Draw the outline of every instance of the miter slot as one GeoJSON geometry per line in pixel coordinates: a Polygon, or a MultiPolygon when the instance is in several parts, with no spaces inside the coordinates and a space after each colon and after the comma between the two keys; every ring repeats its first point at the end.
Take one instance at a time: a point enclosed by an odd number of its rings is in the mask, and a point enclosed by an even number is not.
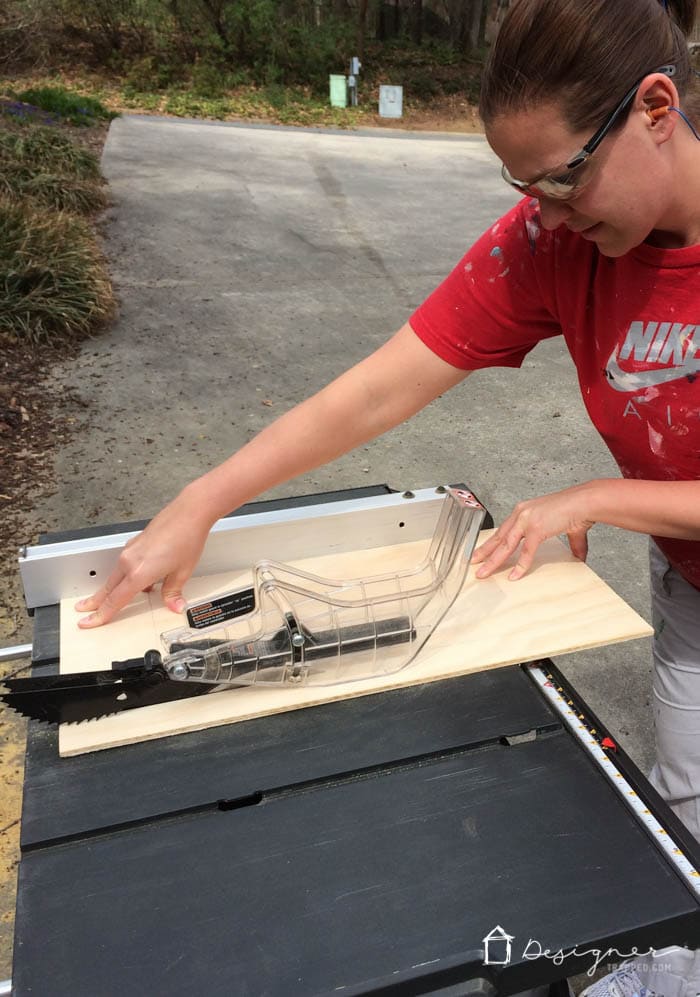
{"type": "Polygon", "coordinates": [[[500,739],[500,743],[505,746],[515,746],[519,744],[527,743],[534,740],[538,737],[539,730],[535,728],[524,732],[512,735],[505,735],[500,739]]]}
{"type": "MultiPolygon", "coordinates": [[[[269,805],[281,800],[304,793],[311,793],[320,789],[345,785],[373,779],[385,778],[407,770],[438,766],[447,759],[470,755],[485,750],[497,750],[503,747],[505,734],[407,758],[280,786],[270,790],[259,790],[234,799],[219,798],[184,808],[143,816],[135,820],[121,822],[70,834],[49,838],[35,844],[25,844],[23,852],[41,850],[77,841],[98,838],[126,832],[139,827],[157,825],[167,821],[191,819],[201,814],[214,811],[225,812],[261,805],[269,805]]],[[[554,720],[535,729],[535,737],[529,741],[561,736],[565,733],[561,722],[554,720]]]]}

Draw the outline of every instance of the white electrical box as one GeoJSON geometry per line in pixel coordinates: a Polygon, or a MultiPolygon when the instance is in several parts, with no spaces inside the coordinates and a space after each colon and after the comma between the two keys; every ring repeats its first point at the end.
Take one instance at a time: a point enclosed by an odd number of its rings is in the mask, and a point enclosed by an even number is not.
{"type": "Polygon", "coordinates": [[[380,85],[379,92],[379,113],[380,117],[389,118],[402,118],[402,113],[403,91],[403,86],[385,85],[380,85]]]}

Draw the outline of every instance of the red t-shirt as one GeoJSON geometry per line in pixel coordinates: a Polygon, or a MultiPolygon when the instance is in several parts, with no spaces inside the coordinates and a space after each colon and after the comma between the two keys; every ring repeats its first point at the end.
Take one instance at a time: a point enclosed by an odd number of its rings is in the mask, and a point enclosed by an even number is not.
{"type": "MultiPolygon", "coordinates": [[[[524,198],[479,239],[448,277],[416,311],[409,322],[422,341],[452,366],[470,370],[491,366],[519,367],[527,353],[542,339],[563,335],[575,364],[586,410],[612,453],[624,477],[651,480],[700,480],[700,245],[672,250],[642,244],[618,259],[604,257],[594,244],[562,227],[551,233],[542,228],[537,200],[524,198]]],[[[655,537],[667,558],[688,581],[700,589],[700,542],[655,537]]]]}

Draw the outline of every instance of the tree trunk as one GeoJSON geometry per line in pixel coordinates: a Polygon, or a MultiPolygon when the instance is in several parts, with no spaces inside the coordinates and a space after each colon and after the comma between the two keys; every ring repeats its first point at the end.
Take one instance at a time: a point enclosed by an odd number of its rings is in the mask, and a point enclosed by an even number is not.
{"type": "Polygon", "coordinates": [[[445,15],[449,25],[450,33],[450,43],[455,51],[462,52],[469,50],[470,40],[469,42],[472,10],[472,3],[467,3],[462,0],[451,0],[445,7],[445,15]]]}
{"type": "Polygon", "coordinates": [[[423,0],[412,0],[411,5],[411,34],[413,42],[417,45],[422,45],[423,21],[423,0]]]}
{"type": "Polygon", "coordinates": [[[479,43],[482,20],[482,14],[485,12],[486,6],[485,0],[471,0],[470,20],[468,36],[469,46],[470,51],[474,51],[479,47],[479,43]]]}
{"type": "Polygon", "coordinates": [[[481,0],[481,9],[479,21],[478,38],[478,48],[483,49],[486,43],[486,32],[489,9],[489,0],[481,0]]]}
{"type": "Polygon", "coordinates": [[[364,61],[365,38],[368,0],[359,0],[358,13],[358,34],[357,45],[358,55],[360,62],[364,61]]]}

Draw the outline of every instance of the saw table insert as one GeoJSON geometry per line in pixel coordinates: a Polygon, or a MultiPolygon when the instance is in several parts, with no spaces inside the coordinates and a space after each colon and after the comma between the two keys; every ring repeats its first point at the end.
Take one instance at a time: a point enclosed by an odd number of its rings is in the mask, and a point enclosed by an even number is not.
{"type": "MultiPolygon", "coordinates": [[[[456,675],[650,635],[652,629],[584,564],[574,559],[564,544],[553,538],[541,546],[531,573],[516,583],[508,581],[509,566],[490,579],[477,581],[471,568],[456,600],[418,655],[405,667],[388,674],[330,685],[242,686],[208,695],[131,710],[88,723],[62,725],[58,736],[61,755],[71,755],[312,706],[326,702],[377,693],[388,689],[435,681],[456,675]]],[[[61,599],[61,673],[86,672],[109,668],[112,661],[135,657],[161,644],[161,635],[177,626],[177,618],[160,604],[160,592],[145,593],[105,629],[79,630],[74,606],[79,596],[61,599]]],[[[325,578],[364,578],[408,571],[425,558],[430,543],[427,539],[373,546],[357,550],[342,550],[289,561],[291,567],[325,578]]],[[[184,591],[188,601],[199,601],[252,583],[251,569],[193,577],[184,591]]],[[[260,555],[270,554],[260,536],[260,555]]],[[[395,654],[401,645],[384,651],[395,654]]]]}

